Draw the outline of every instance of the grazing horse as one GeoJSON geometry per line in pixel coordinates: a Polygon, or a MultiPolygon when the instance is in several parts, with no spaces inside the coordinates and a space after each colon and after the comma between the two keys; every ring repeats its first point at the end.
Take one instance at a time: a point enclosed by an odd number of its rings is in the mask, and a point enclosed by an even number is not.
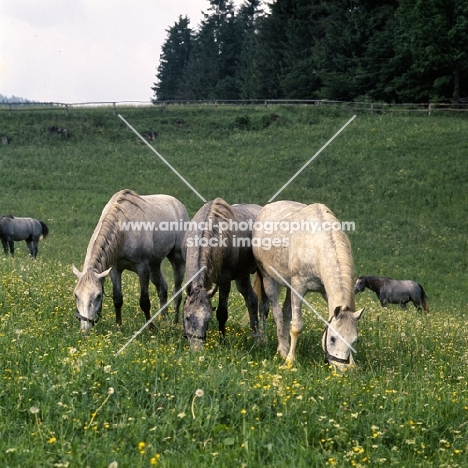
{"type": "Polygon", "coordinates": [[[29,253],[32,258],[36,258],[38,251],[38,241],[48,236],[49,230],[46,224],[36,219],[30,218],[14,217],[11,214],[0,216],[0,237],[5,253],[8,254],[8,246],[12,257],[14,254],[14,241],[18,241],[25,240],[28,247],[29,253]]]}
{"type": "Polygon", "coordinates": [[[190,223],[190,228],[186,231],[183,243],[183,252],[186,260],[187,278],[193,278],[186,288],[187,296],[184,305],[184,335],[189,341],[191,349],[202,349],[212,312],[211,298],[219,287],[219,300],[216,314],[221,335],[225,336],[225,325],[228,318],[228,298],[231,286],[231,281],[235,281],[238,290],[244,298],[250,317],[250,326],[253,333],[258,333],[258,301],[250,283],[250,276],[257,268],[251,246],[251,230],[257,214],[262,208],[258,205],[246,204],[230,205],[219,197],[202,206],[190,223]]]}
{"type": "Polygon", "coordinates": [[[326,361],[342,368],[353,364],[352,347],[357,339],[356,325],[364,310],[355,311],[353,284],[353,262],[349,240],[343,231],[334,229],[338,223],[332,212],[325,205],[319,204],[308,205],[292,201],[278,201],[265,206],[257,216],[252,235],[253,252],[263,279],[263,285],[268,299],[272,302],[273,314],[277,327],[278,351],[290,365],[294,360],[297,342],[303,327],[301,306],[307,291],[320,292],[328,303],[328,321],[321,339],[326,361]],[[278,300],[278,286],[288,286],[286,298],[282,309],[278,300]]]}
{"type": "Polygon", "coordinates": [[[385,307],[389,304],[400,304],[401,308],[406,309],[407,302],[412,302],[419,311],[422,311],[421,304],[425,311],[429,312],[428,298],[422,286],[414,281],[408,280],[396,280],[388,277],[370,276],[361,276],[357,278],[354,289],[355,293],[361,292],[367,287],[376,293],[383,307],[385,307]]]}
{"type": "MultiPolygon", "coordinates": [[[[144,313],[147,321],[151,319],[150,310],[151,306],[148,291],[149,280],[155,285],[158,292],[161,308],[167,304],[167,285],[161,270],[161,264],[166,256],[172,266],[174,277],[174,292],[181,288],[185,270],[185,265],[182,257],[181,246],[183,235],[183,225],[189,221],[187,210],[181,202],[169,195],[153,195],[141,196],[130,190],[123,190],[116,193],[105,206],[88,245],[82,273],[72,264],[73,273],[79,278],[74,291],[76,302],[76,316],[81,322],[81,331],[87,331],[99,320],[101,313],[104,278],[110,274],[113,287],[113,301],[116,314],[116,324],[121,325],[121,311],[123,303],[123,296],[121,290],[121,277],[123,270],[129,270],[138,274],[140,286],[140,307],[144,313]]],[[[181,298],[181,293],[175,298],[175,322],[177,322],[181,298]]]]}

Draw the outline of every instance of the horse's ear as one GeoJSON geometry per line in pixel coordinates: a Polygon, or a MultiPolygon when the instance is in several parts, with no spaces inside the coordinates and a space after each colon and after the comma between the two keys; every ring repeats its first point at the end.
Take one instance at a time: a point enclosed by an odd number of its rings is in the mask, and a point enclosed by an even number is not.
{"type": "Polygon", "coordinates": [[[208,299],[211,299],[216,293],[218,289],[218,285],[216,285],[213,287],[208,291],[207,290],[207,295],[208,299]]]}
{"type": "Polygon", "coordinates": [[[79,280],[82,275],[82,273],[78,270],[74,264],[72,264],[72,270],[75,276],[76,276],[79,280]]]}
{"type": "Polygon", "coordinates": [[[363,308],[353,313],[354,316],[356,320],[359,320],[364,312],[365,308],[363,306],[363,308]]]}
{"type": "Polygon", "coordinates": [[[342,307],[341,306],[337,306],[334,311],[334,316],[337,320],[339,316],[342,311],[342,307]]]}
{"type": "Polygon", "coordinates": [[[108,276],[112,268],[111,266],[110,268],[104,271],[103,272],[96,275],[98,279],[100,279],[104,278],[108,276]]]}

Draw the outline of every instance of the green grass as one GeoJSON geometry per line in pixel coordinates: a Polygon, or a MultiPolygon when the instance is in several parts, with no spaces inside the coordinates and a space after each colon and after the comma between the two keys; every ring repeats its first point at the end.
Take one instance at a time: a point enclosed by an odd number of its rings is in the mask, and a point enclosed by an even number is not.
{"type": "MultiPolygon", "coordinates": [[[[276,329],[270,318],[265,342],[255,343],[242,319],[246,310],[238,293],[231,294],[227,341],[219,343],[214,319],[202,354],[189,353],[181,328],[158,319],[155,333],[142,333],[121,355],[115,355],[143,324],[135,275],[124,273],[123,328],[115,328],[111,297],[104,298],[103,319],[87,338],[80,335],[74,313],[72,262],[81,268],[89,239],[105,203],[118,189],[131,188],[142,194],[167,193],[178,197],[193,215],[203,203],[108,109],[72,109],[67,117],[63,110],[20,111],[0,114],[1,132],[13,138],[11,145],[0,147],[0,212],[43,219],[50,227],[50,236],[39,244],[38,260],[29,260],[25,243],[17,243],[16,258],[0,256],[0,465],[6,467],[33,466],[106,467],[115,461],[119,467],[152,466],[299,466],[332,466],[465,467],[468,463],[468,394],[465,374],[468,362],[466,200],[468,122],[465,116],[400,114],[358,115],[351,125],[285,189],[279,198],[327,204],[340,220],[355,221],[357,231],[349,233],[358,274],[378,274],[413,279],[425,286],[432,312],[424,317],[410,305],[406,312],[394,306],[383,310],[370,291],[357,296],[358,307],[367,306],[359,328],[355,370],[336,375],[324,364],[320,341],[323,325],[305,309],[305,327],[298,346],[296,367],[285,369],[276,353],[276,329]],[[66,141],[46,131],[52,124],[67,128],[73,136],[66,141]]],[[[155,131],[158,135],[153,145],[207,200],[220,196],[231,203],[248,202],[263,204],[352,116],[346,111],[296,106],[269,108],[176,106],[167,108],[123,109],[119,112],[139,131],[155,131]]],[[[323,299],[310,295],[314,308],[326,314],[323,299]]],[[[157,306],[156,293],[151,291],[155,311],[157,306]]]]}

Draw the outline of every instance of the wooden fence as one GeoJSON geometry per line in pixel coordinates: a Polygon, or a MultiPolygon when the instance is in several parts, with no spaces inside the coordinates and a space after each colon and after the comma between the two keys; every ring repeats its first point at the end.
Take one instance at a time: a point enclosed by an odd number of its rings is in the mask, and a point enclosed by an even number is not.
{"type": "Polygon", "coordinates": [[[0,103],[0,113],[4,112],[11,116],[13,112],[24,110],[63,110],[68,115],[69,110],[75,108],[110,108],[116,116],[117,109],[141,107],[153,108],[158,107],[166,108],[170,106],[191,106],[196,105],[216,108],[220,106],[253,106],[257,107],[282,106],[320,106],[345,109],[354,112],[361,112],[373,114],[394,112],[407,113],[423,113],[430,115],[436,112],[444,112],[461,113],[468,112],[468,102],[463,102],[457,105],[447,102],[411,103],[393,104],[378,102],[354,102],[319,100],[199,100],[195,101],[159,101],[155,102],[145,101],[88,102],[80,103],[0,103]]]}

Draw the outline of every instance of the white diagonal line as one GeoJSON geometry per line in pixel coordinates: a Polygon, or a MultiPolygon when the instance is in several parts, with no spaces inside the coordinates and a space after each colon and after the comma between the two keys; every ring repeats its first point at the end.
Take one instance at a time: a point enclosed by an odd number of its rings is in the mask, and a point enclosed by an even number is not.
{"type": "Polygon", "coordinates": [[[299,294],[285,278],[283,278],[281,274],[279,274],[273,266],[268,267],[273,270],[276,275],[289,287],[291,291],[305,303],[316,315],[320,320],[324,322],[326,326],[333,330],[346,345],[356,354],[356,351],[341,335],[331,324],[327,321],[306,301],[304,297],[299,294]]]}
{"type": "Polygon", "coordinates": [[[322,147],[319,151],[315,153],[315,155],[300,168],[275,194],[268,201],[268,203],[272,202],[299,174],[323,151],[351,122],[355,119],[356,115],[354,115],[329,141],[324,145],[322,147]]]}
{"type": "Polygon", "coordinates": [[[129,122],[127,122],[123,116],[119,114],[118,116],[138,137],[158,156],[177,176],[206,204],[206,200],[183,176],[154,148],[153,148],[145,138],[141,135],[139,133],[129,122]]]}
{"type": "Polygon", "coordinates": [[[207,267],[203,266],[200,270],[187,281],[173,296],[167,303],[146,322],[143,327],[140,328],[132,337],[117,353],[117,355],[121,353],[153,320],[184,290],[187,286],[189,284],[207,267]]]}

